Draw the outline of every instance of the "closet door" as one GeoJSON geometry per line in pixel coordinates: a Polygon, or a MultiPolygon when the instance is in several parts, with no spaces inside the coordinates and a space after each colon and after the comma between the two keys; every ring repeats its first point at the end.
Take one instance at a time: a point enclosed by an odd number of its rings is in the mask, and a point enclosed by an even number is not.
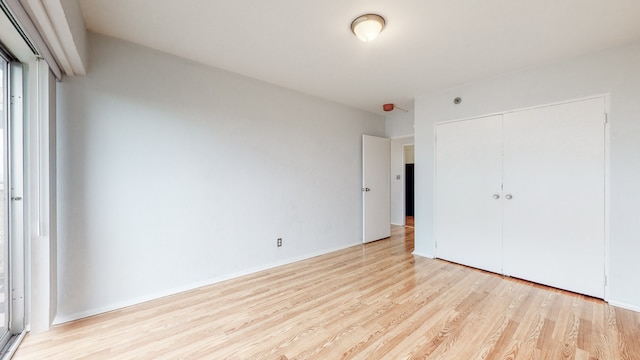
{"type": "Polygon", "coordinates": [[[436,125],[436,257],[478,268],[500,273],[502,272],[501,207],[501,136],[502,116],[494,116],[476,119],[436,125]]]}
{"type": "Polygon", "coordinates": [[[604,178],[605,159],[604,129],[605,123],[604,98],[600,98],[505,114],[503,125],[504,166],[503,171],[504,191],[503,214],[504,274],[600,298],[604,297],[604,178]]]}

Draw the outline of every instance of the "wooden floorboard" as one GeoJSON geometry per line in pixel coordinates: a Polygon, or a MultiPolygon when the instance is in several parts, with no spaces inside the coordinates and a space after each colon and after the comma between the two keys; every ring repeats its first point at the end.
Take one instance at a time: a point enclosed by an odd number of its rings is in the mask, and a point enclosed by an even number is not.
{"type": "Polygon", "coordinates": [[[640,360],[640,313],[610,306],[603,301],[442,261],[413,256],[413,228],[394,227],[391,238],[347,249],[104,314],[57,326],[47,333],[26,336],[14,359],[367,359],[608,359],[640,360]]]}

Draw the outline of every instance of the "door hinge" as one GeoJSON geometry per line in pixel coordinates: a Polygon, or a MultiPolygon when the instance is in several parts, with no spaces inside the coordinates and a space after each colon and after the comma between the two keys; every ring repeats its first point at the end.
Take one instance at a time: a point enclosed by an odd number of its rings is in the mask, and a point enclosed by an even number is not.
{"type": "Polygon", "coordinates": [[[605,120],[605,124],[609,123],[608,122],[608,113],[604,113],[605,120]]]}

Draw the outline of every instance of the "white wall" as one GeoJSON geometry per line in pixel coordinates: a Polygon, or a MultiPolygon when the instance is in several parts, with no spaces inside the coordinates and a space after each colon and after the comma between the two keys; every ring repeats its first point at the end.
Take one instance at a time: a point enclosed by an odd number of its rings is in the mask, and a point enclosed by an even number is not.
{"type": "Polygon", "coordinates": [[[405,225],[405,202],[404,198],[405,194],[405,190],[404,155],[404,145],[409,144],[414,144],[414,136],[404,136],[406,137],[395,138],[391,139],[391,223],[397,225],[405,225]],[[399,175],[401,179],[397,179],[399,175]]]}
{"type": "Polygon", "coordinates": [[[428,256],[435,254],[433,233],[434,213],[433,183],[434,155],[434,123],[447,120],[464,118],[606,93],[611,95],[610,122],[610,261],[609,298],[612,303],[640,310],[640,287],[638,286],[640,243],[638,236],[640,232],[640,193],[638,186],[640,182],[640,100],[640,43],[631,45],[596,53],[543,67],[417,97],[415,102],[416,122],[415,126],[416,150],[416,230],[416,253],[428,256]],[[453,101],[456,96],[462,97],[462,103],[454,106],[453,101]]]}
{"type": "Polygon", "coordinates": [[[385,133],[387,137],[394,138],[402,137],[412,135],[414,134],[414,108],[413,106],[406,112],[396,109],[391,112],[385,113],[385,133]]]}
{"type": "Polygon", "coordinates": [[[91,69],[86,77],[67,78],[58,86],[58,315],[56,323],[157,297],[162,295],[360,243],[362,239],[361,211],[361,134],[384,136],[384,121],[382,117],[211,68],[108,37],[89,34],[91,69]],[[277,237],[283,237],[284,247],[276,248],[277,237]]]}

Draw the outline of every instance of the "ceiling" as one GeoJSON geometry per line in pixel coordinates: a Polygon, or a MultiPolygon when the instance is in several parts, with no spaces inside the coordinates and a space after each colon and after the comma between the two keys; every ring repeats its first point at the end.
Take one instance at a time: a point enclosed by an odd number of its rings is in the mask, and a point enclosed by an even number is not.
{"type": "Polygon", "coordinates": [[[394,103],[401,107],[411,107],[415,96],[461,84],[542,65],[563,59],[640,40],[640,1],[633,0],[234,0],[79,0],[86,25],[89,30],[129,41],[215,67],[375,113],[382,113],[381,104],[394,103]],[[350,23],[356,16],[371,12],[383,15],[388,25],[373,43],[360,42],[350,31],[350,23]]]}

